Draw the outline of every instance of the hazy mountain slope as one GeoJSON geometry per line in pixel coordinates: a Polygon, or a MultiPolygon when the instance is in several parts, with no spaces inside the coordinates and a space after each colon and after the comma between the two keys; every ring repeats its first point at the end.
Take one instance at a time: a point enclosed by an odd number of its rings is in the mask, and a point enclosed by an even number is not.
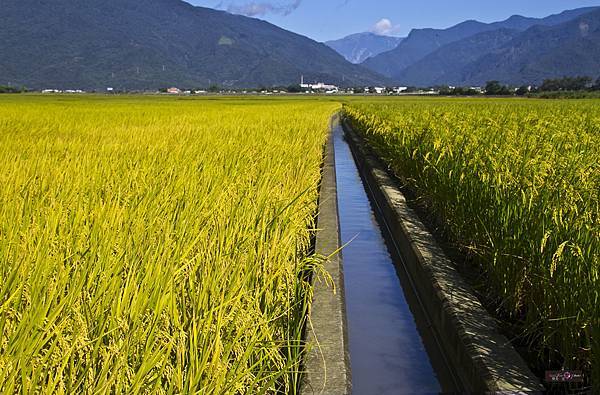
{"type": "Polygon", "coordinates": [[[596,78],[600,75],[600,9],[558,26],[536,26],[529,29],[497,50],[483,56],[466,66],[462,72],[462,82],[470,84],[480,84],[492,79],[497,79],[505,83],[518,84],[540,83],[544,79],[565,76],[585,75],[596,78]]]}
{"type": "Polygon", "coordinates": [[[507,29],[499,29],[491,31],[480,33],[462,40],[451,43],[444,46],[404,69],[396,78],[404,85],[413,86],[458,85],[464,84],[463,69],[471,63],[478,60],[482,54],[500,48],[518,35],[520,31],[507,29]]]}
{"type": "Polygon", "coordinates": [[[368,32],[350,35],[340,39],[325,42],[325,44],[335,50],[349,61],[356,64],[361,63],[368,58],[393,49],[403,40],[403,38],[378,35],[368,32]]]}
{"type": "Polygon", "coordinates": [[[210,9],[192,6],[180,0],[3,0],[0,12],[0,83],[23,84],[31,88],[53,87],[70,88],[103,88],[108,87],[135,89],[156,88],[169,85],[190,86],[206,86],[210,83],[236,87],[297,83],[302,73],[307,80],[322,80],[338,84],[355,85],[382,83],[383,77],[350,63],[330,48],[307,38],[284,30],[266,22],[210,9]]]}
{"type": "Polygon", "coordinates": [[[513,29],[523,31],[535,25],[553,26],[573,19],[594,10],[594,6],[593,7],[565,11],[559,14],[540,19],[517,16],[513,16],[503,21],[488,24],[475,21],[468,21],[446,29],[415,29],[394,49],[366,60],[363,65],[372,70],[393,78],[397,79],[405,68],[417,62],[443,46],[483,32],[501,29],[513,29]]]}
{"type": "Polygon", "coordinates": [[[407,38],[400,43],[395,49],[378,55],[372,58],[367,59],[362,65],[381,74],[391,77],[398,74],[398,72],[421,59],[442,46],[448,43],[476,34],[485,30],[487,25],[483,23],[475,21],[467,21],[444,30],[436,29],[415,29],[411,31],[407,38]]]}

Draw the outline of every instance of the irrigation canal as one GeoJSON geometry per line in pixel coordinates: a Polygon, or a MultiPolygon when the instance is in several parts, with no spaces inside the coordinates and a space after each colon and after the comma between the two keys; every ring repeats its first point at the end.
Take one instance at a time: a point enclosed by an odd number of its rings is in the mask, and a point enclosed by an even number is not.
{"type": "Polygon", "coordinates": [[[335,167],[337,180],[338,206],[342,246],[347,243],[342,252],[343,260],[349,346],[353,393],[362,395],[379,394],[424,394],[459,391],[460,387],[438,346],[440,339],[436,338],[413,290],[411,282],[403,267],[401,256],[386,228],[385,222],[374,203],[369,198],[369,186],[364,184],[341,126],[337,125],[334,130],[335,167]]]}

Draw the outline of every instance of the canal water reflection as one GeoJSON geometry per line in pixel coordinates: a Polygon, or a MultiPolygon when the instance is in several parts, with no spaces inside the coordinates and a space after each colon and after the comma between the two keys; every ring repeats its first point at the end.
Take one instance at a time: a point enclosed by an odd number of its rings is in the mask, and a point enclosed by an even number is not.
{"type": "Polygon", "coordinates": [[[342,250],[346,299],[349,345],[352,373],[353,393],[362,395],[403,394],[425,394],[442,392],[440,382],[431,362],[406,298],[391,255],[389,251],[349,147],[344,139],[342,127],[337,127],[334,132],[335,161],[337,182],[338,204],[342,244],[350,243],[342,250]]]}

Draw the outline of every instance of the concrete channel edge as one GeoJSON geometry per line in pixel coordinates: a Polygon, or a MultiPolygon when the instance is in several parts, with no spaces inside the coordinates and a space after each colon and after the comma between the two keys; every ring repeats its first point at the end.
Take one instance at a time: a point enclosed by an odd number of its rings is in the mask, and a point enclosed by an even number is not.
{"type": "MultiPolygon", "coordinates": [[[[343,272],[342,255],[339,251],[325,264],[325,269],[331,277],[333,284],[328,283],[324,278],[317,276],[313,278],[313,300],[306,335],[306,339],[310,347],[304,361],[305,372],[301,386],[301,394],[306,395],[313,394],[342,395],[351,394],[351,378],[346,319],[345,298],[343,272]]],[[[319,231],[316,237],[315,252],[320,255],[329,256],[340,249],[341,244],[337,200],[337,190],[333,136],[333,126],[340,122],[338,113],[332,117],[329,136],[326,144],[320,190],[317,224],[319,231]]]]}
{"type": "Polygon", "coordinates": [[[372,191],[372,197],[381,210],[394,239],[402,252],[404,264],[416,287],[416,291],[435,331],[442,340],[443,351],[456,370],[467,392],[505,394],[523,393],[532,394],[543,393],[544,388],[506,337],[499,333],[496,321],[490,316],[428,230],[409,206],[395,179],[389,175],[384,164],[365,144],[364,140],[342,120],[345,134],[362,177],[372,191]]]}

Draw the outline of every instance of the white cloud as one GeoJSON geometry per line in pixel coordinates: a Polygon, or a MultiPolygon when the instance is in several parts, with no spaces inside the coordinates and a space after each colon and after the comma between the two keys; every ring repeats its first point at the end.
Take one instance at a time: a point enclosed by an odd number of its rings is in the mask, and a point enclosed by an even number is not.
{"type": "Polygon", "coordinates": [[[386,18],[383,18],[372,26],[371,31],[372,32],[378,35],[393,35],[398,33],[400,29],[400,25],[394,25],[390,19],[386,18]]]}
{"type": "Polygon", "coordinates": [[[232,2],[228,1],[224,1],[220,2],[217,8],[225,8],[228,12],[252,17],[261,16],[268,14],[288,15],[298,8],[303,0],[294,0],[292,1],[288,0],[286,1],[253,1],[240,3],[236,1],[232,2]]]}

